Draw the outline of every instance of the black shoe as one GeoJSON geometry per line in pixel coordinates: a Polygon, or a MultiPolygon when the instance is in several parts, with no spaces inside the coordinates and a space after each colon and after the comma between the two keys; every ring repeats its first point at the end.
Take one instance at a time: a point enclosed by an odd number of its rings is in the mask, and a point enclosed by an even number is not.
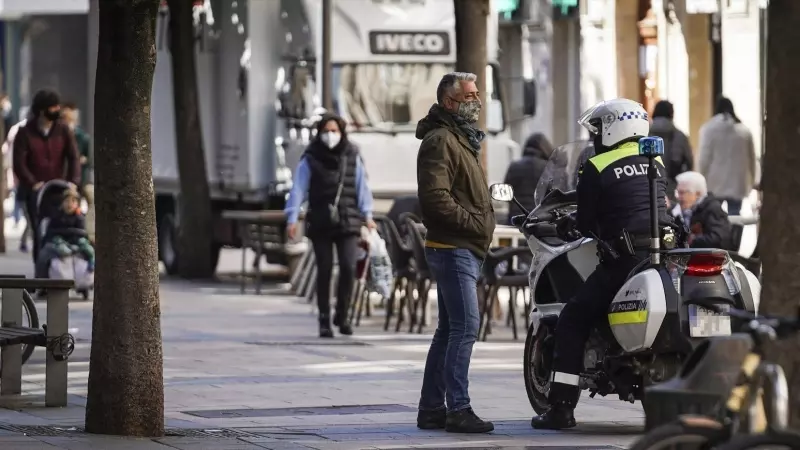
{"type": "Polygon", "coordinates": [[[574,408],[567,405],[555,404],[548,411],[541,415],[533,417],[531,421],[531,426],[535,429],[558,430],[572,428],[576,426],[576,421],[574,417],[574,408]]]}
{"type": "Polygon", "coordinates": [[[319,320],[319,334],[320,338],[333,338],[334,336],[333,331],[331,327],[329,317],[322,318],[322,316],[319,320]]]}
{"type": "Polygon", "coordinates": [[[447,414],[445,408],[435,410],[422,410],[418,411],[417,426],[419,429],[428,430],[444,429],[446,425],[447,414]]]}
{"type": "Polygon", "coordinates": [[[445,429],[447,432],[462,433],[487,433],[494,430],[494,426],[492,422],[481,420],[473,411],[471,407],[454,412],[448,412],[447,415],[445,429]]]}
{"type": "Polygon", "coordinates": [[[341,320],[340,316],[336,315],[338,316],[334,316],[333,322],[339,329],[340,334],[349,336],[353,334],[353,330],[351,325],[349,322],[341,320]]]}

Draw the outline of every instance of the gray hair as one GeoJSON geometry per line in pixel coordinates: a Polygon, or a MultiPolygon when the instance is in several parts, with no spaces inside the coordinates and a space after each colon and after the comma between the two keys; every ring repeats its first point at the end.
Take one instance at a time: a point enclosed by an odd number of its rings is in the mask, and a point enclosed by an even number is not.
{"type": "Polygon", "coordinates": [[[684,186],[697,194],[701,197],[706,196],[708,192],[706,179],[702,173],[692,171],[688,171],[679,174],[674,178],[679,186],[684,186]]]}
{"type": "Polygon", "coordinates": [[[456,93],[461,89],[460,82],[463,81],[468,81],[475,82],[477,78],[476,74],[465,72],[452,72],[444,75],[441,79],[438,85],[436,94],[437,102],[441,105],[443,101],[445,94],[449,91],[456,93]]]}

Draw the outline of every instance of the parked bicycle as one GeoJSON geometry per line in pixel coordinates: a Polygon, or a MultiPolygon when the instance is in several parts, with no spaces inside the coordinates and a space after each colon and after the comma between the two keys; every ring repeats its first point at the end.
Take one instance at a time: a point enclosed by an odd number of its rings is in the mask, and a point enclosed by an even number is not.
{"type": "MultiPolygon", "coordinates": [[[[18,326],[29,328],[40,328],[38,313],[35,304],[31,295],[27,290],[22,290],[22,323],[18,326]]],[[[34,351],[36,345],[28,344],[22,344],[22,365],[30,358],[34,351]]],[[[2,307],[0,302],[0,314],[2,314],[2,307]]],[[[0,360],[0,371],[2,371],[2,366],[0,360]]]]}
{"type": "MultiPolygon", "coordinates": [[[[702,305],[744,321],[746,333],[737,336],[750,342],[739,359],[731,362],[739,365],[739,377],[726,400],[715,417],[684,415],[674,422],[657,427],[646,434],[632,446],[630,450],[659,450],[678,449],[704,450],[708,449],[743,450],[768,446],[772,448],[800,449],[800,435],[786,430],[789,416],[789,389],[783,369],[780,365],[763,361],[765,342],[790,338],[800,332],[800,310],[797,318],[791,319],[757,316],[749,312],[735,309],[721,311],[714,305],[702,305]]],[[[707,341],[697,348],[685,363],[681,373],[685,376],[695,370],[702,359],[714,356],[709,352],[726,350],[725,345],[711,351],[711,341],[707,341]]],[[[725,372],[726,368],[720,367],[719,373],[725,372]]]]}

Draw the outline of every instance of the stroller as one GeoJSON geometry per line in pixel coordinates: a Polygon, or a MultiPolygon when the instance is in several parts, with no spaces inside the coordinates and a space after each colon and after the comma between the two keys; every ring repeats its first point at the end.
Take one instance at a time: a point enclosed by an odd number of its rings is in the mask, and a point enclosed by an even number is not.
{"type": "MultiPolygon", "coordinates": [[[[47,276],[51,279],[72,279],[75,283],[75,291],[87,301],[94,284],[94,272],[89,270],[89,262],[81,255],[76,252],[71,255],[54,258],[50,263],[47,276]]],[[[38,221],[36,228],[39,240],[40,252],[47,243],[45,239],[47,235],[48,226],[53,217],[60,213],[65,192],[70,188],[70,184],[62,180],[53,180],[46,183],[39,191],[36,204],[38,221]]],[[[88,238],[88,234],[85,229],[71,228],[61,231],[77,238],[88,238]]]]}

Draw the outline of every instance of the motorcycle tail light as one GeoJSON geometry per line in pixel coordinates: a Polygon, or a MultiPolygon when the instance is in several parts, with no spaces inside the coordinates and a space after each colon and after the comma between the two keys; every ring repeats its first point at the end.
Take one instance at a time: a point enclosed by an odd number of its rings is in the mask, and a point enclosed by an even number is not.
{"type": "Polygon", "coordinates": [[[690,258],[687,265],[686,270],[687,275],[692,276],[712,276],[719,275],[722,271],[727,261],[727,254],[717,254],[709,253],[707,254],[693,254],[690,258]]]}
{"type": "Polygon", "coordinates": [[[741,285],[735,263],[727,253],[701,253],[690,255],[675,255],[667,257],[665,263],[666,268],[670,276],[677,293],[681,293],[681,278],[685,275],[699,277],[706,277],[719,275],[723,275],[730,294],[734,295],[740,292],[741,285]]]}

